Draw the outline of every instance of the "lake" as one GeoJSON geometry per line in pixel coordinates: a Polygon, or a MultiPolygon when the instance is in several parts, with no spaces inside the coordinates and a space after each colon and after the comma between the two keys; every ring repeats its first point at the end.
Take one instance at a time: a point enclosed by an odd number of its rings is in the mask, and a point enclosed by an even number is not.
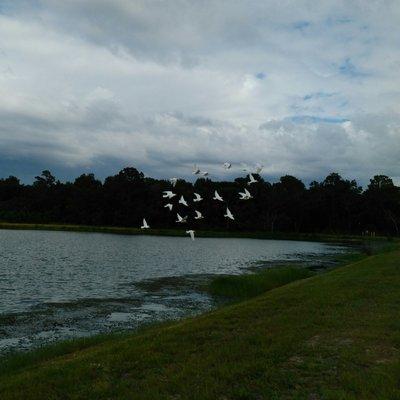
{"type": "Polygon", "coordinates": [[[6,352],[12,349],[25,349],[62,339],[80,337],[123,329],[133,329],[145,323],[177,318],[206,311],[215,306],[215,300],[198,287],[213,276],[220,274],[239,274],[255,268],[264,268],[274,264],[291,263],[304,263],[316,266],[329,263],[333,255],[348,250],[343,246],[313,242],[220,238],[197,238],[194,242],[186,237],[132,236],[91,233],[0,230],[0,352],[6,352]]]}

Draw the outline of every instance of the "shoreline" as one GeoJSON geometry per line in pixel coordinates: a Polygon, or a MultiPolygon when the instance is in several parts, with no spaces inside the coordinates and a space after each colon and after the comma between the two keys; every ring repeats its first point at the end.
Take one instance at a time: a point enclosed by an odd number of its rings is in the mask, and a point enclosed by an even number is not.
{"type": "Polygon", "coordinates": [[[397,244],[395,250],[383,252],[354,261],[330,271],[280,286],[248,300],[226,305],[204,314],[179,321],[144,328],[138,332],[106,336],[67,342],[0,360],[0,397],[6,400],[24,398],[35,400],[46,398],[62,399],[67,397],[91,399],[104,398],[123,399],[134,396],[145,400],[174,397],[185,399],[193,398],[193,386],[203,395],[198,399],[235,398],[309,398],[311,393],[316,398],[333,398],[339,387],[342,399],[378,397],[384,399],[394,398],[397,388],[398,356],[396,348],[398,334],[397,325],[393,323],[397,310],[397,289],[400,284],[400,252],[397,244]],[[315,381],[316,374],[322,378],[315,381]]]}
{"type": "MultiPolygon", "coordinates": [[[[400,238],[381,236],[374,236],[374,237],[358,235],[320,233],[294,233],[258,231],[253,232],[239,231],[205,230],[196,230],[196,236],[206,238],[240,238],[270,240],[283,240],[306,241],[351,244],[360,244],[368,242],[379,242],[398,241],[400,238]]],[[[20,223],[0,222],[0,229],[9,230],[33,230],[56,231],[72,232],[91,233],[102,233],[122,235],[142,235],[159,236],[182,237],[187,236],[185,229],[180,230],[168,228],[143,230],[139,228],[129,227],[95,226],[83,225],[61,224],[46,224],[20,223]]]]}
{"type": "MultiPolygon", "coordinates": [[[[315,254],[311,253],[305,258],[300,256],[296,259],[289,262],[282,259],[275,259],[254,265],[248,263],[242,267],[240,274],[232,272],[218,273],[206,272],[194,275],[177,275],[143,279],[133,285],[142,295],[132,294],[128,297],[120,297],[115,293],[109,296],[114,300],[107,302],[107,296],[100,298],[73,300],[52,304],[52,310],[56,309],[59,316],[56,322],[51,316],[52,312],[43,305],[42,311],[35,310],[30,314],[29,310],[0,314],[0,331],[7,333],[7,337],[0,337],[0,357],[14,352],[35,350],[40,347],[67,340],[73,340],[88,336],[106,333],[105,325],[114,330],[136,330],[160,320],[171,320],[185,318],[191,315],[200,315],[212,309],[218,308],[230,299],[223,299],[212,290],[207,289],[213,281],[219,278],[257,276],[261,273],[277,269],[282,270],[288,267],[319,273],[334,268],[347,262],[349,253],[351,256],[356,246],[331,245],[315,242],[316,246],[338,247],[337,251],[315,254]],[[91,307],[96,309],[97,318],[91,319],[91,323],[96,332],[88,331],[83,335],[65,336],[57,329],[72,317],[71,312],[72,307],[83,315],[88,312],[83,304],[92,301],[91,307]],[[146,305],[150,302],[154,302],[161,307],[171,307],[164,315],[154,313],[152,318],[140,323],[136,323],[146,311],[146,305]],[[114,312],[132,316],[128,321],[114,324],[107,322],[108,314],[114,312]],[[172,298],[181,299],[186,296],[186,300],[175,301],[173,308],[169,302],[172,298]],[[8,321],[14,319],[15,329],[8,321]],[[119,303],[118,307],[113,308],[112,303],[119,303]],[[132,305],[136,301],[136,308],[132,311],[132,305]],[[46,329],[40,327],[44,322],[46,329]],[[44,332],[45,339],[40,338],[44,332]]],[[[78,318],[75,313],[75,319],[64,326],[67,330],[72,326],[72,331],[81,332],[86,328],[82,317],[78,318]]],[[[293,243],[288,242],[281,245],[287,250],[293,243]]],[[[299,246],[315,246],[310,242],[305,242],[299,246]]],[[[265,246],[261,241],[257,246],[265,246]]],[[[96,241],[96,236],[89,239],[96,241]]],[[[92,318],[91,314],[86,317],[92,318]]]]}

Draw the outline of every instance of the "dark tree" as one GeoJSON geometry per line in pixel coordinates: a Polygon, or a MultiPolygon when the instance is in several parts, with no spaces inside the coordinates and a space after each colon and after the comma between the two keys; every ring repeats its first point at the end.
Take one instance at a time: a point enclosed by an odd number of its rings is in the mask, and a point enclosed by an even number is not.
{"type": "Polygon", "coordinates": [[[49,188],[56,184],[56,178],[52,175],[50,171],[46,170],[44,170],[40,176],[36,176],[33,185],[37,187],[45,187],[49,188]]]}
{"type": "Polygon", "coordinates": [[[321,182],[313,181],[308,188],[296,177],[286,175],[274,183],[267,182],[258,175],[254,175],[258,182],[248,185],[249,177],[241,177],[231,181],[216,182],[206,178],[197,179],[193,184],[179,179],[173,191],[178,194],[170,201],[162,198],[162,191],[173,189],[169,181],[150,178],[131,166],[107,178],[103,183],[92,174],[83,174],[71,182],[61,183],[46,169],[31,185],[22,185],[16,176],[0,179],[0,220],[14,222],[59,223],[139,227],[144,216],[153,228],[184,228],[175,224],[177,212],[188,217],[188,225],[194,229],[221,229],[249,231],[254,230],[292,232],[328,232],[360,234],[367,231],[388,235],[400,235],[400,190],[389,177],[380,174],[373,177],[365,191],[353,180],[343,179],[338,173],[331,173],[321,182]],[[253,198],[249,200],[240,200],[238,193],[245,188],[249,190],[253,198]],[[224,218],[227,206],[235,216],[235,222],[224,218]],[[212,200],[216,189],[223,198],[223,203],[212,200]],[[194,220],[195,208],[205,216],[203,220],[194,220]],[[193,202],[194,192],[199,193],[204,200],[197,203],[193,202]],[[185,197],[189,207],[177,203],[181,195],[185,197]],[[167,202],[174,203],[172,212],[164,207],[167,202]]]}
{"type": "Polygon", "coordinates": [[[365,193],[365,202],[367,206],[365,210],[366,225],[369,230],[375,230],[380,232],[384,232],[388,234],[392,233],[398,236],[400,233],[400,188],[394,185],[392,179],[383,175],[377,175],[371,180],[365,193]]]}

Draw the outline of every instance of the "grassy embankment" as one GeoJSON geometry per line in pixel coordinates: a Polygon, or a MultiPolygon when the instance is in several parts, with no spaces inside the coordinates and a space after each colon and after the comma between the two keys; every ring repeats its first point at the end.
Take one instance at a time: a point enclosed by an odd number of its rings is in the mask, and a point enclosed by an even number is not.
{"type": "Polygon", "coordinates": [[[267,269],[256,273],[250,274],[227,276],[220,276],[211,281],[209,288],[210,293],[216,296],[220,296],[226,298],[236,300],[245,300],[259,295],[273,289],[298,280],[307,278],[313,276],[312,272],[305,268],[287,267],[282,266],[282,267],[267,269]]]}
{"type": "Polygon", "coordinates": [[[400,398],[400,249],[375,255],[333,270],[275,288],[249,300],[230,305],[198,317],[146,329],[136,334],[117,336],[65,343],[40,351],[12,357],[0,366],[0,399],[212,399],[287,399],[396,400],[400,398]]]}
{"type": "MultiPolygon", "coordinates": [[[[370,238],[363,236],[355,235],[315,233],[297,233],[256,231],[250,232],[211,230],[197,230],[195,235],[199,237],[222,238],[226,237],[237,238],[270,239],[317,241],[341,243],[359,243],[370,240],[376,243],[388,241],[388,237],[380,236],[370,238]]],[[[69,231],[76,232],[84,232],[105,233],[129,235],[148,235],[171,236],[187,236],[185,229],[154,229],[142,230],[138,228],[130,227],[109,227],[65,224],[39,224],[0,222],[0,229],[25,230],[69,231]]]]}
{"type": "MultiPolygon", "coordinates": [[[[215,277],[209,284],[206,290],[216,297],[220,297],[225,301],[241,301],[255,297],[275,288],[282,286],[301,279],[305,279],[315,275],[315,272],[302,266],[280,265],[282,266],[259,270],[254,273],[243,274],[239,275],[224,275],[215,277]]],[[[364,247],[361,252],[350,252],[336,255],[332,260],[335,265],[330,268],[335,268],[360,261],[366,257],[371,252],[388,252],[397,249],[397,244],[393,243],[387,243],[383,244],[364,247]]],[[[321,271],[326,272],[326,270],[321,271]]]]}

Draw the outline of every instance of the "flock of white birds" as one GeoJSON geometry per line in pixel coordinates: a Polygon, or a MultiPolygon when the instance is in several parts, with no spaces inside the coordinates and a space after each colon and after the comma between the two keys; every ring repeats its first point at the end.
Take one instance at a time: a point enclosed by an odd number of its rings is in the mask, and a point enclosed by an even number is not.
{"type": "MultiPolygon", "coordinates": [[[[244,165],[243,171],[247,172],[249,177],[248,186],[257,182],[253,174],[260,174],[264,166],[257,164],[253,170],[244,165]]],[[[238,192],[240,200],[249,200],[253,198],[247,188],[243,188],[243,192],[238,192]]],[[[207,177],[210,174],[206,171],[203,171],[194,164],[193,173],[195,175],[207,177]]],[[[170,200],[179,195],[171,190],[163,191],[163,198],[170,200]]],[[[183,217],[178,212],[176,223],[183,224],[187,223],[188,216],[187,215],[183,217]]],[[[224,200],[217,190],[215,190],[213,200],[224,203],[224,200]]],[[[231,211],[226,206],[226,212],[223,217],[233,220],[235,219],[231,211]]],[[[189,206],[183,195],[181,195],[177,203],[189,208],[189,206]]],[[[201,202],[203,199],[200,194],[194,193],[193,203],[201,202]]],[[[204,218],[201,212],[195,209],[195,214],[194,219],[199,220],[204,218]]],[[[178,178],[174,177],[169,179],[169,181],[174,189],[178,181],[178,178]]],[[[185,232],[189,234],[191,239],[195,241],[195,230],[190,229],[185,232]]],[[[233,166],[230,162],[225,162],[222,167],[227,171],[233,166]]],[[[149,229],[150,227],[144,217],[141,229],[149,229]]],[[[174,206],[171,202],[169,202],[163,206],[171,211],[174,206]]]]}

